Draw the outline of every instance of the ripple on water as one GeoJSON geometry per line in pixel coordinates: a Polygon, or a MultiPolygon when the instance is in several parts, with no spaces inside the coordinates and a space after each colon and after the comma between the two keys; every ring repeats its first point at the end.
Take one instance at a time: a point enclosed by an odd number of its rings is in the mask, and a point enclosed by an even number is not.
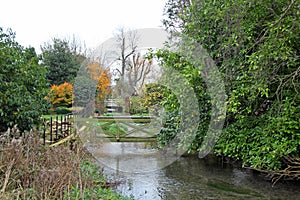
{"type": "MultiPolygon", "coordinates": [[[[104,167],[104,173],[112,180],[118,180],[123,182],[114,189],[126,196],[133,196],[137,199],[144,200],[166,200],[205,199],[283,199],[287,199],[296,200],[300,199],[300,184],[287,184],[279,183],[274,186],[270,182],[266,181],[260,176],[250,170],[247,170],[220,163],[219,160],[212,156],[207,157],[203,159],[199,159],[195,156],[181,157],[168,166],[147,172],[141,169],[149,169],[146,167],[158,163],[157,158],[146,155],[143,156],[143,150],[129,144],[128,152],[136,153],[136,159],[129,159],[124,156],[124,163],[133,166],[137,166],[137,171],[133,173],[127,173],[108,166],[104,167]]],[[[116,164],[116,157],[111,156],[112,164],[116,164]]]]}

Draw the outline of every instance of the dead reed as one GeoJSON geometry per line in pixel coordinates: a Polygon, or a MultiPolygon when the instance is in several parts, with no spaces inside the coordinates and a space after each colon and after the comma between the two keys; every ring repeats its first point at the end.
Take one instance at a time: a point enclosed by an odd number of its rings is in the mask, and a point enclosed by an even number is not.
{"type": "Polygon", "coordinates": [[[90,156],[82,147],[78,142],[71,151],[69,145],[65,144],[54,147],[47,147],[42,144],[40,139],[36,133],[30,133],[25,137],[17,139],[12,139],[8,138],[0,140],[0,199],[74,199],[74,194],[77,199],[84,199],[84,191],[88,188],[95,188],[96,185],[106,185],[105,181],[100,174],[100,170],[97,169],[91,172],[91,170],[83,170],[88,168],[82,165],[90,165],[90,156]],[[96,181],[94,175],[98,176],[96,181]]]}

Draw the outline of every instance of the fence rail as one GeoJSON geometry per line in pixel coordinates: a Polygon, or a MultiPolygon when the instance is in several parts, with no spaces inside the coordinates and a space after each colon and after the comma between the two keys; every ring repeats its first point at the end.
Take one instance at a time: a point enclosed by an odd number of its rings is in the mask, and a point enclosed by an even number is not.
{"type": "MultiPolygon", "coordinates": [[[[104,130],[104,128],[113,124],[116,124],[117,129],[117,133],[112,135],[109,132],[105,131],[106,136],[103,136],[113,142],[155,142],[157,139],[156,135],[157,133],[155,129],[151,128],[151,122],[154,118],[151,116],[100,116],[92,118],[95,120],[102,123],[99,128],[104,130]],[[121,128],[121,126],[129,128],[123,135],[121,128]]],[[[73,134],[75,130],[73,126],[74,120],[73,115],[61,115],[44,119],[42,130],[43,145],[50,145],[56,143],[61,140],[73,134]]],[[[80,119],[75,118],[79,121],[80,119]]]]}
{"type": "Polygon", "coordinates": [[[72,130],[73,121],[73,117],[70,115],[62,115],[60,116],[50,117],[49,119],[45,119],[44,117],[43,124],[43,143],[44,145],[48,144],[52,144],[63,138],[67,137],[68,136],[72,133],[73,129],[72,130]]]}
{"type": "Polygon", "coordinates": [[[102,123],[99,127],[103,129],[104,130],[104,128],[113,124],[116,124],[117,132],[112,134],[104,131],[104,134],[107,136],[100,136],[110,140],[110,142],[153,142],[157,141],[157,130],[152,128],[151,123],[155,118],[152,116],[97,116],[99,117],[94,117],[98,122],[102,123]],[[124,131],[123,132],[121,128],[122,126],[128,128],[128,130],[124,131]]]}

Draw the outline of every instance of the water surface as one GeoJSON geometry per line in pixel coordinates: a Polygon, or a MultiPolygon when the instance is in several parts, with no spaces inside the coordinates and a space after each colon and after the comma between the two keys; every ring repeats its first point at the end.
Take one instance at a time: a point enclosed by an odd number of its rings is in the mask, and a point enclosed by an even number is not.
{"type": "MultiPolygon", "coordinates": [[[[100,165],[105,167],[103,169],[109,180],[122,182],[114,188],[118,192],[126,196],[132,196],[136,199],[155,200],[171,200],[202,199],[287,199],[296,200],[300,199],[300,183],[278,183],[274,186],[260,174],[252,171],[233,166],[229,164],[224,164],[221,160],[211,156],[200,159],[196,156],[189,156],[181,157],[171,164],[165,167],[159,168],[155,170],[146,170],[143,173],[143,169],[153,169],[146,165],[157,166],[157,162],[156,157],[150,157],[148,153],[154,149],[144,148],[145,156],[143,157],[141,145],[131,144],[125,144],[115,144],[122,145],[123,150],[126,149],[130,152],[140,152],[135,156],[131,155],[127,158],[126,154],[118,155],[109,155],[105,152],[106,159],[110,156],[109,165],[102,164],[103,158],[99,160],[100,165]],[[135,166],[138,170],[132,173],[124,172],[118,166],[127,164],[131,166],[135,166]]],[[[105,155],[99,154],[99,157],[105,155]]]]}

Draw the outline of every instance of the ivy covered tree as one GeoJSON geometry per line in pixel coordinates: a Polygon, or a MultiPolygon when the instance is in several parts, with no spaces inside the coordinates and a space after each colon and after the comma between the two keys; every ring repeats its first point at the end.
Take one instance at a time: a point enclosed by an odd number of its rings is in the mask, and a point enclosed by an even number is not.
{"type": "Polygon", "coordinates": [[[65,83],[63,82],[68,82],[73,83],[81,64],[85,59],[84,55],[79,51],[77,45],[72,44],[67,39],[63,39],[53,38],[52,43],[48,43],[41,47],[42,51],[42,57],[43,57],[42,61],[45,66],[47,66],[48,71],[47,76],[47,80],[50,85],[59,85],[65,83]]]}
{"type": "Polygon", "coordinates": [[[0,131],[4,131],[16,124],[20,131],[29,130],[35,125],[39,123],[41,115],[46,112],[49,106],[49,102],[44,98],[47,94],[46,72],[46,68],[38,64],[40,60],[35,51],[34,48],[25,48],[15,41],[15,34],[10,29],[6,32],[0,27],[0,131]]]}
{"type": "Polygon", "coordinates": [[[184,145],[186,150],[189,152],[193,152],[199,150],[199,145],[203,140],[206,133],[207,133],[209,121],[211,116],[211,107],[209,94],[205,93],[207,88],[205,82],[201,76],[201,71],[177,52],[173,52],[169,50],[166,49],[160,50],[155,53],[155,57],[163,67],[163,78],[157,83],[159,84],[147,88],[150,96],[154,96],[154,101],[146,102],[146,105],[150,103],[150,105],[157,103],[164,107],[165,112],[163,117],[165,118],[163,127],[158,135],[158,141],[161,147],[170,143],[173,143],[179,133],[186,132],[185,136],[181,137],[178,147],[184,145]],[[191,122],[195,120],[195,115],[199,116],[198,124],[191,122]],[[188,131],[197,132],[195,133],[188,133],[188,131]],[[190,140],[192,136],[194,139],[190,140]]]}
{"type": "MultiPolygon", "coordinates": [[[[299,131],[300,117],[299,73],[300,69],[300,4],[295,0],[246,0],[230,0],[220,1],[198,0],[187,1],[175,0],[169,0],[165,10],[167,18],[165,24],[167,29],[180,39],[188,38],[195,43],[200,44],[206,49],[215,62],[224,80],[226,88],[228,108],[225,127],[222,135],[216,146],[215,151],[218,155],[223,155],[243,160],[243,163],[257,169],[278,170],[283,168],[294,158],[300,158],[300,135],[299,131]],[[178,12],[174,12],[174,5],[178,12]]],[[[175,60],[168,66],[179,66],[183,61],[175,60]]],[[[198,140],[198,147],[201,147],[201,140],[198,140]]],[[[193,52],[192,44],[189,51],[193,52]]]]}

